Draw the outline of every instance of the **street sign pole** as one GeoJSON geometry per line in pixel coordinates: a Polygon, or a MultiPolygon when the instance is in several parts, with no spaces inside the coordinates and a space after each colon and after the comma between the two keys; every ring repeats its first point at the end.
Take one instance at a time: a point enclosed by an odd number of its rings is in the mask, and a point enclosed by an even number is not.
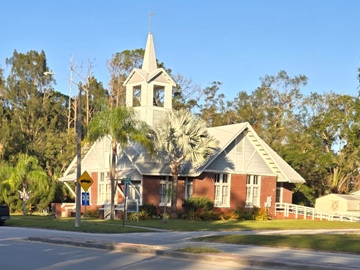
{"type": "MultiPolygon", "coordinates": [[[[82,193],[82,205],[84,205],[85,207],[85,211],[84,215],[85,221],[85,226],[86,224],[86,207],[88,204],[89,206],[89,193],[87,192],[90,187],[93,183],[93,179],[91,177],[87,172],[88,171],[84,171],[84,172],[79,178],[78,176],[77,184],[80,190],[81,188],[82,187],[85,192],[82,193]]],[[[80,204],[80,200],[79,198],[79,202],[80,204]]]]}
{"type": "Polygon", "coordinates": [[[82,195],[82,204],[85,208],[84,219],[85,217],[85,227],[86,225],[86,206],[89,205],[90,200],[90,196],[89,192],[85,191],[87,192],[83,192],[82,195]]]}
{"type": "MultiPolygon", "coordinates": [[[[82,122],[81,109],[81,98],[82,86],[78,84],[77,110],[77,119],[76,123],[77,139],[77,178],[78,180],[81,174],[81,146],[82,134],[81,129],[82,131],[82,125],[81,120],[82,122]]],[[[80,184],[77,180],[76,185],[76,202],[75,200],[76,206],[76,207],[75,227],[80,227],[81,215],[81,207],[80,203],[81,189],[80,184]]]]}
{"type": "Polygon", "coordinates": [[[124,198],[125,196],[124,201],[123,217],[123,228],[125,223],[125,218],[127,214],[126,211],[126,202],[127,194],[128,184],[130,184],[131,178],[125,178],[123,179],[124,185],[124,198]]]}
{"type": "Polygon", "coordinates": [[[127,188],[128,184],[126,182],[124,188],[125,189],[124,193],[125,199],[124,197],[124,202],[123,217],[123,228],[124,226],[125,220],[126,214],[127,216],[126,209],[126,202],[127,192],[127,188]]]}
{"type": "Polygon", "coordinates": [[[84,222],[86,228],[86,205],[85,203],[84,212],[84,222]]]}

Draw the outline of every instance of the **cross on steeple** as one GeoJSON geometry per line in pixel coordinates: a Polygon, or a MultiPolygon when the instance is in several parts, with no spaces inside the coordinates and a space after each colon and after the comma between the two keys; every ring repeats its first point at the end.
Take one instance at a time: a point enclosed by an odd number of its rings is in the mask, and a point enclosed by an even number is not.
{"type": "Polygon", "coordinates": [[[149,15],[149,31],[151,34],[152,30],[152,16],[156,13],[150,12],[149,15]]]}

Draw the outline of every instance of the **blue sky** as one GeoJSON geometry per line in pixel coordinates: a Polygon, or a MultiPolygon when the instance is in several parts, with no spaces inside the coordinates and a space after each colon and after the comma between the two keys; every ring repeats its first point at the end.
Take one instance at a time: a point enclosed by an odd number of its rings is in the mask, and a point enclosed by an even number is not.
{"type": "MultiPolygon", "coordinates": [[[[322,93],[332,91],[342,94],[358,95],[357,69],[360,65],[360,38],[359,23],[360,1],[356,0],[300,0],[296,1],[282,0],[216,0],[196,1],[192,0],[172,1],[159,0],[119,1],[60,0],[47,1],[33,0],[11,1],[1,1],[0,18],[2,37],[0,44],[0,66],[6,70],[5,59],[11,57],[14,50],[25,53],[31,50],[45,51],[50,69],[65,77],[69,77],[69,61],[71,56],[78,66],[82,64],[85,72],[88,60],[94,63],[93,75],[107,87],[109,76],[106,63],[115,53],[128,49],[144,48],[149,30],[149,12],[153,12],[152,28],[157,58],[175,73],[181,73],[203,87],[207,86],[213,81],[221,81],[223,85],[220,91],[231,101],[239,91],[251,92],[261,84],[259,78],[268,75],[276,75],[280,70],[284,70],[291,76],[303,74],[309,78],[309,84],[301,90],[305,94],[312,92],[322,93]]],[[[57,90],[68,94],[68,82],[57,75],[57,90]]]]}

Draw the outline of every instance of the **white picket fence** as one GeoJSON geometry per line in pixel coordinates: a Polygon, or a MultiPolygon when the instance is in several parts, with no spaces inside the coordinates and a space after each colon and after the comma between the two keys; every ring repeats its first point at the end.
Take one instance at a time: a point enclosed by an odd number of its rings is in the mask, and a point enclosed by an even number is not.
{"type": "Polygon", "coordinates": [[[275,211],[275,217],[277,213],[283,213],[284,217],[290,217],[291,214],[297,219],[303,218],[304,219],[310,218],[314,220],[316,219],[323,220],[339,221],[356,222],[360,222],[360,213],[340,212],[332,212],[328,213],[320,211],[315,210],[315,208],[298,205],[285,203],[275,203],[276,210],[275,211]]]}

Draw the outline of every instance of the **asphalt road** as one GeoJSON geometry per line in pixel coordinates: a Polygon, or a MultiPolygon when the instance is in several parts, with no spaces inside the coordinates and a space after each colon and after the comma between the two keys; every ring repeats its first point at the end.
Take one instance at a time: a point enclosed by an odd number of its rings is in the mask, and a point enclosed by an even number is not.
{"type": "Polygon", "coordinates": [[[235,266],[217,265],[201,261],[197,261],[134,253],[133,254],[120,252],[69,246],[26,241],[12,238],[1,239],[0,258],[0,269],[23,270],[53,270],[64,269],[68,270],[91,269],[107,270],[124,269],[132,269],[140,270],[145,269],[150,270],[173,269],[171,270],[184,269],[211,270],[219,269],[230,270],[239,269],[235,266]]]}
{"type": "MultiPolygon", "coordinates": [[[[91,252],[106,254],[110,256],[117,253],[120,258],[119,250],[126,251],[130,247],[134,253],[127,256],[143,256],[152,258],[151,261],[164,260],[176,261],[182,256],[174,250],[183,247],[204,245],[217,248],[225,252],[220,254],[199,256],[189,256],[192,262],[185,262],[189,265],[182,265],[182,269],[189,269],[190,264],[191,269],[195,269],[193,264],[198,263],[201,265],[208,263],[216,268],[210,268],[205,265],[206,269],[224,269],[225,265],[230,267],[233,262],[237,263],[237,269],[254,269],[253,266],[264,267],[263,269],[324,269],[328,270],[333,269],[360,269],[360,256],[356,255],[340,253],[317,252],[313,251],[284,249],[241,245],[229,245],[210,243],[200,243],[191,241],[193,237],[204,236],[218,234],[266,234],[279,233],[286,234],[295,233],[308,234],[310,238],[313,233],[359,233],[359,230],[330,230],[326,231],[322,230],[288,231],[260,231],[216,232],[203,231],[193,232],[172,232],[166,231],[124,234],[93,234],[35,229],[7,227],[0,227],[0,244],[2,251],[5,243],[25,243],[33,245],[41,245],[37,242],[29,242],[30,239],[42,242],[53,240],[52,243],[65,244],[69,245],[65,249],[74,249],[73,243],[89,244],[104,243],[111,243],[113,247],[120,248],[116,251],[104,250],[91,250],[91,252]]],[[[10,254],[18,254],[22,255],[28,253],[14,250],[10,254]]],[[[161,263],[156,269],[170,269],[173,267],[159,268],[165,265],[161,263]]],[[[89,255],[84,257],[91,258],[97,255],[89,255]]],[[[0,269],[8,269],[3,267],[0,261],[0,269]]],[[[30,255],[28,259],[37,258],[30,255]]],[[[109,269],[122,269],[120,268],[111,268],[111,265],[109,269]]],[[[142,269],[135,266],[133,269],[142,269]]],[[[142,261],[142,259],[138,259],[135,261],[142,261]]],[[[68,258],[65,260],[72,260],[68,258]]],[[[81,260],[87,261],[83,258],[81,260]]]]}

